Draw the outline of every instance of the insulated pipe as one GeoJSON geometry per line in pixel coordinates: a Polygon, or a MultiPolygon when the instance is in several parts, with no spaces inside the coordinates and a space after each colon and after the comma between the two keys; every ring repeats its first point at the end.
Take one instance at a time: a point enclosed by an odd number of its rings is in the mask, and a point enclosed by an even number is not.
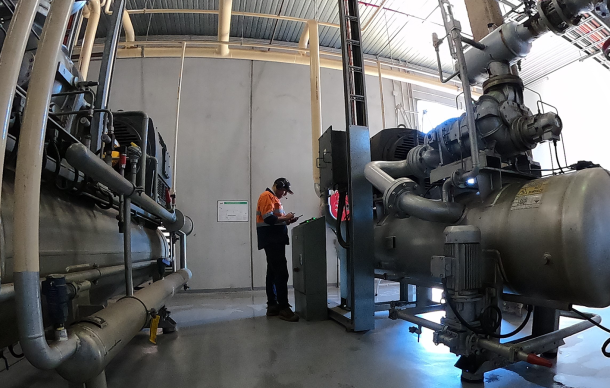
{"type": "Polygon", "coordinates": [[[319,139],[322,135],[322,115],[320,69],[320,46],[318,24],[314,19],[307,22],[310,36],[310,85],[311,107],[312,139],[312,162],[314,190],[319,197],[320,195],[320,171],[317,162],[319,155],[319,139]]]}
{"type": "Polygon", "coordinates": [[[405,162],[381,162],[377,161],[368,163],[365,169],[365,177],[371,184],[379,190],[384,193],[384,203],[391,197],[393,202],[385,205],[390,206],[395,206],[395,208],[407,214],[423,220],[432,222],[453,223],[457,222],[462,216],[465,208],[462,204],[450,202],[437,201],[421,197],[411,192],[407,186],[416,184],[411,180],[407,178],[395,179],[386,172],[386,169],[395,176],[399,175],[401,171],[404,171],[405,162]],[[397,192],[397,190],[402,190],[402,192],[397,192]]]}
{"type": "Polygon", "coordinates": [[[187,269],[187,234],[184,232],[180,231],[176,233],[179,235],[180,243],[180,269],[187,269]]]}
{"type": "Polygon", "coordinates": [[[30,36],[33,23],[39,4],[39,0],[22,0],[17,3],[13,17],[6,32],[6,35],[0,55],[0,122],[2,126],[0,133],[0,182],[2,182],[4,159],[6,148],[9,124],[13,105],[15,90],[26,46],[30,36]]]}
{"type": "Polygon", "coordinates": [[[128,344],[130,340],[148,324],[151,314],[157,312],[171,296],[191,278],[192,274],[187,268],[172,274],[135,293],[132,297],[126,297],[98,312],[93,315],[90,320],[72,325],[71,330],[80,340],[80,345],[74,356],[57,368],[58,373],[67,380],[73,383],[84,383],[99,375],[113,358],[128,344]],[[104,324],[97,324],[92,321],[104,322],[104,324]]]}
{"type": "Polygon", "coordinates": [[[307,50],[310,36],[309,25],[309,23],[305,23],[307,24],[304,24],[303,30],[300,37],[299,44],[299,49],[301,49],[301,55],[305,55],[307,50]]]}
{"type": "Polygon", "coordinates": [[[86,16],[88,19],[81,51],[79,55],[79,69],[82,75],[83,80],[87,79],[93,47],[101,13],[100,0],[90,0],[87,6],[90,13],[86,16]]]}
{"type": "MultiPolygon", "coordinates": [[[[124,9],[122,17],[122,21],[123,29],[125,33],[125,39],[126,43],[135,42],[135,33],[132,21],[130,16],[126,9],[125,11],[124,9]]],[[[128,45],[125,47],[129,48],[134,47],[134,45],[128,45]]]]}
{"type": "Polygon", "coordinates": [[[171,226],[178,221],[177,219],[176,212],[171,212],[160,205],[148,196],[138,193],[135,186],[127,180],[81,143],[75,143],[66,150],[66,159],[68,163],[96,181],[103,184],[119,195],[124,195],[130,197],[134,203],[146,211],[160,218],[166,226],[171,226]]]}
{"type": "Polygon", "coordinates": [[[15,175],[14,246],[14,273],[16,297],[15,301],[17,321],[21,346],[25,355],[32,365],[41,369],[54,369],[75,353],[79,340],[72,334],[64,341],[53,342],[50,346],[46,341],[42,315],[39,279],[39,231],[40,191],[43,149],[51,95],[57,69],[49,65],[57,60],[62,44],[74,1],[53,1],[43,28],[30,83],[30,90],[37,92],[28,94],[20,137],[15,175]]]}
{"type": "MultiPolygon", "coordinates": [[[[219,8],[218,25],[218,41],[225,42],[229,42],[230,34],[231,21],[232,5],[232,0],[220,0],[219,8]]],[[[223,57],[229,55],[229,48],[228,44],[219,45],[218,52],[223,57]]]]}
{"type": "MultiPolygon", "coordinates": [[[[186,51],[186,58],[219,58],[274,62],[291,64],[310,65],[310,60],[305,56],[292,53],[233,48],[226,57],[221,56],[216,48],[196,47],[189,47],[186,51]]],[[[433,78],[417,74],[400,71],[396,69],[381,68],[383,78],[404,82],[426,87],[435,90],[451,94],[455,96],[462,93],[461,88],[451,84],[444,84],[438,81],[437,77],[433,78]]],[[[143,48],[133,49],[120,49],[117,54],[117,58],[180,58],[182,53],[181,47],[149,47],[153,44],[143,44],[143,48]]],[[[320,67],[336,70],[342,70],[342,61],[338,59],[324,57],[320,59],[320,67]]],[[[379,71],[376,65],[365,65],[365,75],[378,76],[379,71]]],[[[473,93],[474,97],[479,97],[480,93],[473,93]]],[[[156,44],[168,42],[153,42],[156,44]]],[[[325,52],[324,55],[333,55],[325,52]]],[[[298,51],[298,47],[293,49],[298,51]]]]}

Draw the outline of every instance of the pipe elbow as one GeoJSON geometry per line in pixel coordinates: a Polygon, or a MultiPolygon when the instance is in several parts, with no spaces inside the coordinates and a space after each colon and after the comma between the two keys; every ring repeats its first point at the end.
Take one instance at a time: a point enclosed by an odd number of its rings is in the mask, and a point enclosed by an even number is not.
{"type": "Polygon", "coordinates": [[[405,213],[409,215],[426,221],[435,222],[448,223],[452,224],[458,222],[464,213],[465,207],[461,204],[453,202],[446,202],[424,198],[409,192],[406,192],[397,199],[397,206],[405,213]]]}
{"type": "Polygon", "coordinates": [[[38,369],[47,370],[55,369],[68,359],[73,356],[77,349],[79,344],[78,336],[70,335],[66,341],[56,341],[49,345],[46,340],[44,334],[39,334],[25,338],[20,338],[20,343],[24,354],[29,362],[38,369]]]}

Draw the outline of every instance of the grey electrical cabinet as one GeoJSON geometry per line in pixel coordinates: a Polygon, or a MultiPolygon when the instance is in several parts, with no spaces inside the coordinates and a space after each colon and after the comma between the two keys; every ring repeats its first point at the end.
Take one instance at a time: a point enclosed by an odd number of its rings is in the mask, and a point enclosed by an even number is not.
{"type": "Polygon", "coordinates": [[[292,230],[292,248],[293,282],[295,297],[295,311],[301,317],[309,321],[327,320],[327,284],[326,251],[326,225],[324,217],[303,222],[292,230]]]}

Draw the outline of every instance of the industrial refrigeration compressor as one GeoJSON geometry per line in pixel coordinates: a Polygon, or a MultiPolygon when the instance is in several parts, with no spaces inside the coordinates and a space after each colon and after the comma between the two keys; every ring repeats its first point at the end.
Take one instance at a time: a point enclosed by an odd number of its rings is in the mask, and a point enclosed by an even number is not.
{"type": "Polygon", "coordinates": [[[447,121],[425,135],[409,129],[388,130],[372,140],[371,154],[382,155],[366,166],[365,175],[376,190],[375,202],[374,259],[377,276],[419,286],[443,288],[446,314],[440,324],[421,318],[407,308],[392,307],[390,317],[409,321],[434,331],[434,343],[447,345],[453,353],[461,356],[456,366],[462,370],[462,379],[482,382],[484,372],[519,361],[548,366],[550,362],[539,355],[556,353],[564,338],[600,323],[601,317],[573,310],[573,304],[595,307],[610,306],[610,241],[607,236],[610,225],[610,174],[592,163],[581,162],[573,166],[561,166],[554,171],[543,170],[532,158],[531,150],[544,141],[557,147],[563,126],[558,113],[533,112],[524,105],[524,86],[513,65],[529,53],[532,41],[549,31],[560,34],[581,21],[583,13],[595,13],[605,24],[609,24],[608,1],[542,0],[533,6],[525,23],[505,23],[478,43],[462,36],[460,23],[454,19],[448,0],[439,0],[448,38],[433,37],[436,51],[446,39],[456,60],[454,76],[460,77],[464,87],[466,113],[461,117],[447,121]],[[528,306],[525,320],[514,333],[501,334],[502,311],[499,307],[502,301],[513,301],[528,306]],[[520,342],[500,343],[501,339],[511,337],[524,328],[533,313],[538,321],[530,338],[520,342]],[[558,331],[559,314],[578,318],[583,321],[558,331]],[[472,103],[470,85],[483,81],[483,95],[472,103]],[[464,51],[464,42],[472,46],[464,51]]]}
{"type": "MultiPolygon", "coordinates": [[[[177,209],[171,195],[171,159],[161,135],[156,131],[151,119],[143,112],[111,112],[106,105],[114,52],[108,49],[105,55],[99,83],[84,80],[83,59],[78,66],[71,61],[72,51],[79,34],[78,21],[86,6],[92,19],[96,3],[99,18],[99,1],[42,1],[20,0],[14,9],[11,2],[3,2],[0,11],[4,26],[0,64],[0,122],[3,126],[0,159],[4,164],[0,169],[3,173],[0,221],[0,349],[9,348],[14,355],[24,357],[40,369],[55,369],[70,382],[91,387],[105,387],[105,367],[130,339],[153,320],[170,332],[175,326],[164,306],[166,300],[192,276],[186,266],[186,236],[193,224],[177,209]],[[180,267],[170,246],[159,226],[180,237],[180,267]],[[158,280],[135,293],[133,288],[152,279],[158,280]],[[124,298],[107,306],[108,299],[121,294],[124,298]]],[[[116,45],[121,30],[117,27],[109,36],[110,46],[116,45]]],[[[95,29],[84,35],[94,38],[95,29]]]]}

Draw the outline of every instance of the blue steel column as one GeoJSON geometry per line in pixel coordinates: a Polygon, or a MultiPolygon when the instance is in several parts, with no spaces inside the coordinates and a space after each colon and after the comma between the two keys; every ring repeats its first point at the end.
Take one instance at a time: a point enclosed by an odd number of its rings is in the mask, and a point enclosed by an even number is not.
{"type": "Polygon", "coordinates": [[[364,60],[362,53],[360,20],[357,0],[339,0],[339,7],[341,31],[346,115],[348,158],[348,184],[349,208],[351,217],[348,223],[349,236],[348,245],[348,282],[351,305],[350,329],[356,331],[367,331],[375,328],[374,313],[375,309],[374,302],[373,227],[373,208],[372,187],[364,175],[365,165],[371,161],[370,150],[370,138],[367,113],[364,60]]]}

